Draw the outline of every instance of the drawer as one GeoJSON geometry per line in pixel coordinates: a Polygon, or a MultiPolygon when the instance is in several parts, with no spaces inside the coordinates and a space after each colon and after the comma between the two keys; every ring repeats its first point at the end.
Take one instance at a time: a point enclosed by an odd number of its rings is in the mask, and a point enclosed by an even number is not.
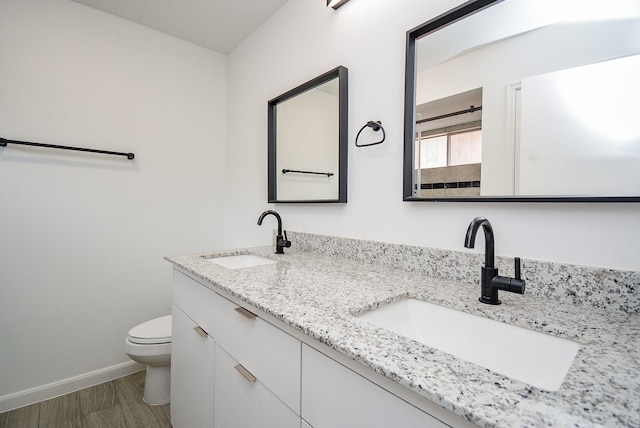
{"type": "Polygon", "coordinates": [[[221,347],[216,344],[215,349],[215,394],[216,398],[215,403],[216,427],[223,428],[261,427],[268,428],[300,428],[300,418],[271,392],[261,381],[259,377],[252,381],[247,380],[236,368],[238,362],[221,347]]]}
{"type": "Polygon", "coordinates": [[[218,303],[215,315],[216,324],[213,328],[213,336],[217,343],[236,360],[249,368],[261,381],[265,385],[286,403],[293,410],[299,415],[300,411],[301,342],[293,337],[241,307],[219,296],[222,301],[218,303]]]}
{"type": "Polygon", "coordinates": [[[321,353],[305,345],[303,351],[302,398],[302,418],[315,428],[342,428],[363,427],[376,428],[399,427],[448,428],[446,424],[424,412],[321,353]]]}
{"type": "Polygon", "coordinates": [[[214,314],[217,309],[218,303],[220,297],[214,292],[203,285],[174,269],[173,303],[192,319],[193,321],[201,327],[211,336],[215,338],[212,332],[212,329],[216,322],[214,314]]]}
{"type": "Polygon", "coordinates": [[[271,324],[256,316],[180,272],[174,271],[174,304],[180,308],[211,336],[223,348],[236,360],[247,366],[261,381],[265,385],[279,397],[293,410],[299,415],[300,409],[301,342],[271,324]]]}

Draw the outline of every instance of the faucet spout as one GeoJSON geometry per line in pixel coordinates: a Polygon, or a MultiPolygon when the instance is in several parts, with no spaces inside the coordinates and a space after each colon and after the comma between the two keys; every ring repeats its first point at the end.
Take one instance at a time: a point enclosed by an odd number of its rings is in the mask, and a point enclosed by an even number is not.
{"type": "Polygon", "coordinates": [[[276,254],[284,254],[284,248],[287,248],[291,247],[291,241],[287,240],[286,230],[283,237],[282,220],[280,216],[276,211],[272,210],[267,210],[262,213],[259,217],[257,224],[262,226],[263,219],[268,215],[272,215],[276,218],[278,223],[278,227],[276,239],[276,254]]]}
{"type": "Polygon", "coordinates": [[[261,226],[264,219],[267,215],[272,215],[276,217],[278,225],[278,230],[277,234],[282,236],[282,220],[280,216],[276,211],[272,210],[267,210],[262,213],[259,217],[257,224],[261,226]]]}
{"type": "Polygon", "coordinates": [[[495,264],[495,257],[494,255],[495,249],[493,229],[490,222],[485,217],[475,217],[469,225],[466,233],[464,246],[467,248],[474,248],[475,244],[476,235],[480,227],[482,227],[485,235],[485,268],[494,268],[495,264]]]}

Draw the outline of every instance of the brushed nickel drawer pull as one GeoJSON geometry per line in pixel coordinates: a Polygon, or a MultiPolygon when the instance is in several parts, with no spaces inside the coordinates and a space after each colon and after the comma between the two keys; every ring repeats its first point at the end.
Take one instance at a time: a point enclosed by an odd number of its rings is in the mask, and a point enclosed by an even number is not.
{"type": "Polygon", "coordinates": [[[203,338],[208,336],[208,334],[204,329],[199,326],[195,326],[193,329],[203,338]]]}
{"type": "Polygon", "coordinates": [[[253,313],[242,307],[238,307],[234,310],[243,316],[248,319],[254,319],[258,316],[257,315],[253,313]]]}
{"type": "Polygon", "coordinates": [[[240,364],[238,364],[234,367],[247,381],[252,382],[256,381],[257,378],[250,372],[244,367],[240,364]]]}

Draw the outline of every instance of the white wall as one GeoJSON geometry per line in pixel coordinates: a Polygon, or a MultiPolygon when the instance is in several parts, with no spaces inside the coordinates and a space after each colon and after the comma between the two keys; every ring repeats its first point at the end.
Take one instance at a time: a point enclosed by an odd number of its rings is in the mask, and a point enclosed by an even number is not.
{"type": "Polygon", "coordinates": [[[349,68],[349,203],[340,205],[275,205],[283,217],[285,229],[366,239],[413,244],[446,249],[463,250],[463,240],[467,225],[477,215],[487,216],[495,227],[497,254],[585,265],[640,270],[640,204],[616,204],[434,203],[402,203],[402,161],[404,68],[406,31],[460,3],[456,0],[399,0],[391,2],[382,0],[352,0],[335,12],[320,1],[293,1],[289,2],[228,57],[229,83],[227,169],[227,196],[225,206],[225,247],[270,244],[272,226],[255,226],[256,220],[262,210],[273,207],[266,203],[266,104],[268,100],[338,65],[349,68]],[[358,129],[369,120],[381,120],[388,134],[384,144],[367,148],[355,148],[353,142],[358,129]]]}
{"type": "Polygon", "coordinates": [[[0,401],[34,388],[128,362],[123,347],[128,329],[141,322],[171,312],[171,267],[163,255],[222,248],[224,153],[226,134],[226,57],[104,13],[64,0],[1,0],[0,5],[0,138],[135,152],[135,161],[109,156],[10,146],[0,149],[0,401]]]}

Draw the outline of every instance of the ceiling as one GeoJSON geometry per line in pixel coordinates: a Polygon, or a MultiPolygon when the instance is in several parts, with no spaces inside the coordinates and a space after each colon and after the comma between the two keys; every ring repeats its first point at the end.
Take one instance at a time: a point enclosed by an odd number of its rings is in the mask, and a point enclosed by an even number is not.
{"type": "Polygon", "coordinates": [[[73,1],[140,24],[214,51],[225,54],[230,52],[288,0],[71,0],[73,1]]]}

